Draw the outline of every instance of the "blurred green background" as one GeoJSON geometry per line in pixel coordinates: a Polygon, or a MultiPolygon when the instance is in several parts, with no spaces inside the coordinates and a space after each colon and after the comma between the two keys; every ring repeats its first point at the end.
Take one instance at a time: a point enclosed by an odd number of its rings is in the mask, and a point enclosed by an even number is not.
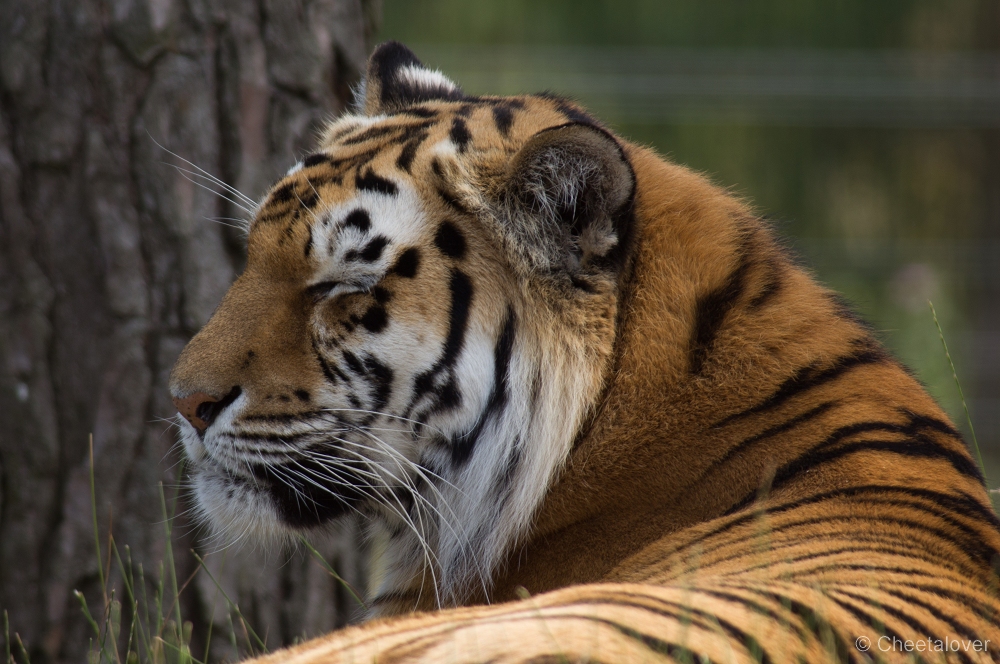
{"type": "Polygon", "coordinates": [[[441,69],[471,93],[506,94],[550,90],[576,98],[623,135],[696,170],[751,201],[759,213],[769,219],[821,281],[842,292],[941,401],[972,443],[964,409],[927,302],[933,300],[961,382],[992,487],[1000,487],[1000,2],[979,0],[810,0],[555,0],[385,0],[380,38],[408,43],[427,64],[441,69]]]}

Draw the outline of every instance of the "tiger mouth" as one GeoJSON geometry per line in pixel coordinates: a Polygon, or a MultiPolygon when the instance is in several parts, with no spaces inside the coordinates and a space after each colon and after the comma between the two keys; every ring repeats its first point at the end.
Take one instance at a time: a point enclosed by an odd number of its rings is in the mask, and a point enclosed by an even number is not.
{"type": "MultiPolygon", "coordinates": [[[[353,512],[361,512],[364,504],[372,499],[371,492],[366,490],[365,473],[369,474],[363,461],[337,457],[332,449],[324,449],[321,454],[286,452],[268,459],[262,455],[260,461],[244,460],[242,464],[218,458],[205,448],[197,457],[188,453],[195,470],[192,475],[196,490],[201,487],[203,496],[208,490],[225,497],[225,511],[246,509],[248,503],[263,499],[274,508],[271,516],[256,509],[253,518],[267,521],[269,516],[279,521],[281,526],[292,531],[313,529],[327,524],[353,512]]],[[[222,508],[217,499],[206,511],[211,521],[224,528],[229,526],[227,517],[221,514],[222,508]]]]}

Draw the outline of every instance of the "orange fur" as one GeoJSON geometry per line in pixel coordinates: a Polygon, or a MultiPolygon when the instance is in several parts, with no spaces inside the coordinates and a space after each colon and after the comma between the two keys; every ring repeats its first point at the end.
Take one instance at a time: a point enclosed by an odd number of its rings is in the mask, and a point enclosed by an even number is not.
{"type": "MultiPolygon", "coordinates": [[[[549,153],[538,137],[554,127],[588,122],[583,112],[559,98],[467,99],[446,86],[405,100],[386,61],[371,64],[364,108],[373,119],[346,118],[328,128],[320,147],[341,160],[370,149],[374,172],[399,174],[400,142],[385,141],[378,128],[417,125],[414,109],[435,116],[411,169],[423,205],[444,214],[439,189],[458,202],[474,265],[467,268],[480,295],[475,308],[484,328],[497,328],[508,300],[538,347],[560,347],[589,369],[580,384],[585,403],[565,457],[530,521],[490,569],[489,585],[467,588],[454,597],[468,606],[368,622],[264,658],[261,662],[409,661],[809,661],[907,661],[909,653],[879,649],[879,638],[990,640],[988,650],[923,654],[925,661],[1000,661],[1000,602],[997,598],[1000,531],[978,470],[945,413],[838,300],[784,255],[769,229],[739,201],[686,169],[595,128],[550,135],[546,140],[580,159],[604,159],[601,173],[619,167],[609,141],[617,141],[635,182],[630,235],[613,236],[628,250],[617,268],[600,263],[608,238],[579,235],[581,266],[561,268],[586,281],[587,296],[536,267],[553,257],[525,242],[540,232],[503,201],[524,169],[549,153]],[[470,134],[467,147],[442,152],[459,118],[470,134]],[[510,101],[515,119],[505,135],[493,109],[510,101]],[[859,636],[873,640],[867,655],[855,646],[859,636]],[[374,128],[369,141],[350,140],[374,128]]],[[[257,216],[281,218],[285,226],[256,222],[251,230],[248,267],[207,327],[185,351],[173,375],[174,394],[227,392],[231,384],[321,385],[322,372],[309,353],[310,304],[303,297],[307,272],[297,253],[312,222],[287,223],[299,205],[275,206],[273,196],[257,216]],[[266,353],[251,370],[239,364],[250,346],[266,353]]],[[[441,304],[446,274],[441,272],[415,290],[396,289],[390,315],[420,321],[438,337],[449,327],[441,304]]],[[[435,608],[427,574],[414,574],[382,608],[383,615],[435,608]]],[[[625,199],[599,190],[592,204],[608,215],[625,199]]],[[[352,196],[338,181],[317,191],[326,204],[352,196]]],[[[322,172],[302,170],[281,183],[307,194],[306,179],[322,172]]],[[[280,404],[260,403],[260,413],[288,413],[280,404]]],[[[633,182],[624,170],[612,176],[621,187],[633,182]]]]}

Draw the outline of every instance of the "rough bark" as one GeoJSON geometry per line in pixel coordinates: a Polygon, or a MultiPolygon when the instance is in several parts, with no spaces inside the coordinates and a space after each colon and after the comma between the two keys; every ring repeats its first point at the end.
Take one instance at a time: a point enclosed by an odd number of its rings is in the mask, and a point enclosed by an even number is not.
{"type": "MultiPolygon", "coordinates": [[[[169,499],[180,481],[165,377],[186,340],[207,320],[242,264],[242,235],[225,223],[246,213],[171,166],[192,169],[181,156],[255,198],[308,148],[322,119],[342,108],[362,67],[377,12],[377,0],[0,0],[0,603],[36,663],[84,661],[90,633],[72,590],[83,591],[95,616],[104,611],[92,523],[88,437],[92,433],[99,533],[105,558],[111,532],[123,556],[127,544],[137,572],[141,561],[150,593],[159,582],[158,562],[168,561],[160,495],[161,481],[169,499]]],[[[183,516],[175,526],[174,551],[179,584],[198,568],[190,548],[200,548],[215,576],[270,647],[345,623],[354,607],[342,589],[305,555],[230,549],[218,553],[183,516]]],[[[184,619],[194,621],[194,655],[200,659],[209,620],[215,620],[211,658],[232,657],[227,604],[203,571],[181,592],[184,619]]],[[[353,530],[322,545],[329,559],[353,582],[363,584],[363,562],[353,530]]],[[[120,600],[124,592],[112,558],[111,575],[120,600]]]]}

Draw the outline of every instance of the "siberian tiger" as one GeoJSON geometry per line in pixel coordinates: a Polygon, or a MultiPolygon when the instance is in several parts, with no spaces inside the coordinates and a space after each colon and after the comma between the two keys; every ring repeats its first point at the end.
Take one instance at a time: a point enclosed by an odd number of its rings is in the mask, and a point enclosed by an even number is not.
{"type": "Polygon", "coordinates": [[[361,513],[388,543],[368,622],[272,655],[266,662],[412,662],[699,661],[728,662],[997,661],[1000,657],[1000,531],[979,470],[947,416],[840,301],[788,258],[767,227],[738,200],[699,176],[613,134],[578,106],[557,96],[473,97],[397,43],[385,43],[371,57],[356,111],[331,122],[318,146],[269,191],[249,225],[247,266],[204,329],[186,346],[170,378],[199,507],[216,529],[274,540],[317,529],[349,513],[361,513]]]}

